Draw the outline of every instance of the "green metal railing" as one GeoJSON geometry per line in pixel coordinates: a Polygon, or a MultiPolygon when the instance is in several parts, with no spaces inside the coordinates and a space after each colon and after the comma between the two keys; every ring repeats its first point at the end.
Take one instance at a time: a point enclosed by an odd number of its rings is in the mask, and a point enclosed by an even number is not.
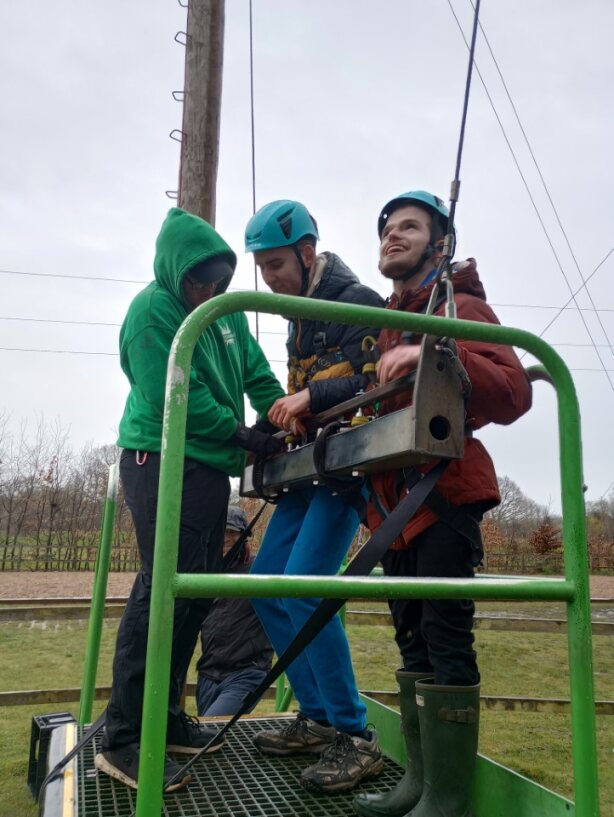
{"type": "Polygon", "coordinates": [[[109,469],[109,473],[100,540],[96,560],[87,641],[78,723],[82,725],[90,722],[94,697],[103,621],[112,542],[117,503],[118,481],[118,464],[112,464],[109,469]]]}
{"type": "Polygon", "coordinates": [[[387,598],[427,598],[556,599],[567,602],[575,806],[576,817],[598,817],[598,800],[591,630],[582,475],[579,409],[573,382],[563,359],[539,337],[525,331],[495,325],[263,293],[229,293],[215,298],[192,311],[179,329],[172,346],[168,364],[147,659],[136,817],[151,817],[160,813],[161,805],[173,615],[175,597],[264,596],[290,597],[295,596],[387,598]],[[242,310],[394,329],[517,346],[529,351],[543,364],[556,390],[558,406],[565,575],[564,579],[478,578],[471,580],[267,576],[259,575],[189,575],[176,573],[190,366],[194,347],[201,333],[221,316],[242,310]]]}

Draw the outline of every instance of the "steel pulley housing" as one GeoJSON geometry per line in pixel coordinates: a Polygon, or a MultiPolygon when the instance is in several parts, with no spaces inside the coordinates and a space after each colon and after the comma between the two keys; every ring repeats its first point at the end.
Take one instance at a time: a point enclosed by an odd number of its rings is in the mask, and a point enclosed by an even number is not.
{"type": "MultiPolygon", "coordinates": [[[[327,438],[324,459],[324,470],[332,476],[356,476],[417,465],[441,459],[461,459],[464,454],[465,422],[465,401],[462,381],[459,377],[457,358],[442,349],[440,340],[433,336],[424,336],[415,378],[411,379],[411,405],[373,419],[368,422],[344,428],[327,438]]],[[[282,453],[263,463],[258,477],[259,489],[264,496],[274,496],[288,490],[318,483],[319,478],[314,462],[314,443],[311,442],[282,453]]],[[[253,478],[253,465],[248,463],[242,477],[240,491],[243,496],[257,496],[253,478]]]]}

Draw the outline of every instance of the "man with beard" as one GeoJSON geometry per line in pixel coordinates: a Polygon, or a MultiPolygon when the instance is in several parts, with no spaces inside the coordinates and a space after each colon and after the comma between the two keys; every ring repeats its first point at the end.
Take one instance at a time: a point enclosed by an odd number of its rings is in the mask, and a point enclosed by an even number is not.
{"type": "MultiPolygon", "coordinates": [[[[353,804],[362,817],[430,817],[435,814],[457,817],[469,816],[477,750],[480,678],[473,643],[473,602],[469,600],[401,599],[390,602],[397,640],[404,666],[396,673],[400,688],[401,716],[409,763],[404,777],[391,793],[357,795],[353,804]]],[[[473,386],[466,410],[467,437],[463,459],[451,461],[435,489],[436,513],[427,499],[382,559],[385,575],[397,577],[471,578],[483,555],[479,524],[483,513],[501,501],[494,466],[483,444],[471,434],[488,423],[510,424],[531,407],[531,387],[518,358],[510,346],[463,340],[457,343],[457,355],[473,386]]],[[[437,273],[449,214],[441,199],[425,191],[411,191],[392,199],[381,211],[378,222],[380,242],[379,270],[393,285],[387,308],[425,314],[437,273]]],[[[384,329],[377,340],[381,355],[376,369],[380,385],[416,370],[420,354],[421,335],[384,329]]],[[[452,265],[452,276],[458,319],[500,323],[487,303],[474,258],[452,265]]],[[[391,471],[373,475],[368,515],[369,528],[374,532],[410,489],[402,471],[391,471]]],[[[407,391],[383,403],[379,412],[385,414],[411,404],[407,391]]],[[[438,302],[434,314],[443,315],[444,304],[438,302]]],[[[418,467],[424,473],[436,463],[418,467]]]]}

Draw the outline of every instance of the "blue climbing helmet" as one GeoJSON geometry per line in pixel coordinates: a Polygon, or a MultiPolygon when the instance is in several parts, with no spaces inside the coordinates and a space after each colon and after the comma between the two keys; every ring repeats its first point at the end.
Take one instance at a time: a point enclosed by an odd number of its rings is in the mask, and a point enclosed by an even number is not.
{"type": "Polygon", "coordinates": [[[378,220],[378,233],[380,240],[388,218],[396,210],[404,206],[414,205],[426,210],[439,222],[445,235],[447,229],[449,214],[449,209],[440,198],[426,191],[419,190],[415,191],[411,191],[401,194],[388,202],[381,210],[378,220]]]}
{"type": "Polygon", "coordinates": [[[245,252],[255,252],[283,247],[291,247],[297,259],[301,272],[301,286],[300,295],[304,295],[308,290],[310,268],[305,265],[301,253],[296,245],[301,239],[310,238],[315,242],[319,237],[316,220],[312,216],[304,205],[297,201],[289,200],[276,200],[264,206],[256,213],[252,217],[248,223],[245,232],[245,252]]]}
{"type": "Polygon", "coordinates": [[[277,200],[267,204],[258,210],[248,222],[245,232],[245,252],[255,252],[293,245],[304,238],[310,237],[317,240],[319,236],[316,222],[304,205],[297,201],[289,200],[277,200]]]}

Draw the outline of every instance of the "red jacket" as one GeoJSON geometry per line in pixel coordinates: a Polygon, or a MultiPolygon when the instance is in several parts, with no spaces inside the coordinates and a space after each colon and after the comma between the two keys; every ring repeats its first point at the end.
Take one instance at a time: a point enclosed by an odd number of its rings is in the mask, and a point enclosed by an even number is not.
{"type": "MultiPolygon", "coordinates": [[[[513,422],[531,407],[532,390],[525,372],[512,347],[465,340],[458,340],[458,355],[471,380],[472,390],[467,410],[467,424],[473,431],[491,422],[505,425],[513,422]]],[[[465,453],[462,460],[453,460],[436,486],[439,492],[455,506],[480,502],[492,508],[501,501],[493,462],[482,443],[473,436],[465,439],[465,453]]],[[[453,279],[458,318],[499,324],[498,318],[486,302],[486,296],[473,258],[456,265],[453,279]]],[[[371,483],[380,503],[390,512],[398,503],[398,471],[390,471],[372,475],[371,483]]],[[[438,518],[423,505],[390,549],[404,549],[410,545],[412,539],[436,522],[438,518]]],[[[404,292],[401,299],[393,294],[386,308],[423,313],[433,286],[428,285],[417,290],[404,292]]],[[[400,342],[401,331],[384,329],[379,336],[378,345],[383,353],[400,342]]],[[[384,402],[380,411],[385,414],[411,404],[411,398],[406,392],[384,402]]],[[[372,533],[382,523],[382,515],[376,503],[370,502],[368,510],[368,524],[372,533]]],[[[419,467],[424,472],[433,467],[434,463],[419,467]]],[[[434,314],[443,315],[443,304],[434,314]]],[[[416,336],[414,342],[419,343],[422,336],[416,336]]]]}

